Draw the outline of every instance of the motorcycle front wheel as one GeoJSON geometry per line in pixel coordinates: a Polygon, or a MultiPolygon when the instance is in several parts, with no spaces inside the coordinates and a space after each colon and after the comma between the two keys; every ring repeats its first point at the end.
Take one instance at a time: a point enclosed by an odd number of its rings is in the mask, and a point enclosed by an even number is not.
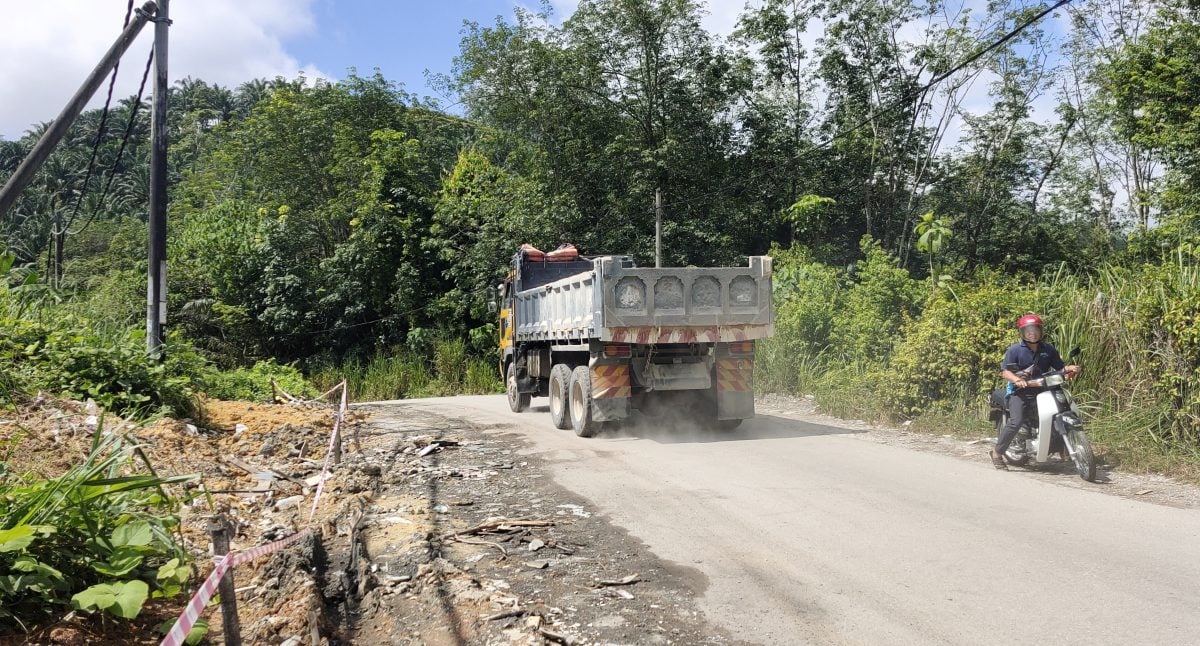
{"type": "Polygon", "coordinates": [[[1093,483],[1096,478],[1096,462],[1093,450],[1088,439],[1082,430],[1075,430],[1070,432],[1069,441],[1074,450],[1072,457],[1076,471],[1082,479],[1093,483]]]}

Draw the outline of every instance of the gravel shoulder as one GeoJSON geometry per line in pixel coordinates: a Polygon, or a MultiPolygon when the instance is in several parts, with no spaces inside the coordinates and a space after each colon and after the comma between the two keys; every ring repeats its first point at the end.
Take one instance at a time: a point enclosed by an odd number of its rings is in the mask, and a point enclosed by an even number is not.
{"type": "MultiPolygon", "coordinates": [[[[991,436],[968,438],[907,431],[903,428],[869,423],[859,420],[845,420],[820,413],[810,398],[771,394],[758,398],[757,407],[758,414],[777,416],[804,422],[857,431],[855,437],[862,440],[919,451],[952,456],[965,460],[985,464],[989,463],[988,450],[995,438],[991,436]]],[[[1089,483],[1076,477],[1071,463],[1052,462],[1044,466],[1010,467],[1011,474],[1030,478],[1060,486],[1100,492],[1111,495],[1179,508],[1200,509],[1200,487],[1155,473],[1132,473],[1114,468],[1106,463],[1099,465],[1097,482],[1089,483]]]]}
{"type": "Polygon", "coordinates": [[[370,415],[362,430],[366,460],[377,456],[385,462],[380,485],[361,522],[362,544],[359,569],[365,573],[365,591],[348,616],[346,639],[352,643],[426,644],[736,644],[725,632],[705,622],[693,602],[708,584],[696,570],[659,560],[640,542],[602,517],[587,501],[555,484],[545,473],[539,459],[519,455],[524,443],[501,424],[481,426],[401,405],[357,405],[356,410],[370,415]]]}

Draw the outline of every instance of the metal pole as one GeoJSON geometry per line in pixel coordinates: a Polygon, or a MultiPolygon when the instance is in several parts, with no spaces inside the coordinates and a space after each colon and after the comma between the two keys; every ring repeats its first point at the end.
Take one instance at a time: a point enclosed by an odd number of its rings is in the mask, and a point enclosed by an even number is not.
{"type": "Polygon", "coordinates": [[[661,189],[656,187],[655,202],[656,215],[655,226],[655,268],[661,268],[662,246],[662,210],[661,189]]]}
{"type": "Polygon", "coordinates": [[[168,96],[168,54],[169,0],[159,0],[158,14],[155,20],[154,57],[155,61],[151,129],[152,146],[150,159],[148,271],[147,292],[147,316],[146,339],[148,353],[162,361],[167,289],[166,280],[167,156],[168,139],[167,124],[168,96]]]}
{"type": "MultiPolygon", "coordinates": [[[[218,589],[221,601],[223,633],[225,646],[241,646],[240,624],[236,600],[236,590],[234,580],[234,569],[230,568],[218,584],[218,589]]],[[[230,543],[230,527],[224,516],[218,515],[211,517],[208,529],[212,538],[214,555],[220,557],[229,553],[230,543]]]]}
{"type": "Polygon", "coordinates": [[[106,77],[136,37],[149,18],[158,8],[154,2],[146,2],[135,15],[99,63],[72,97],[62,111],[54,120],[0,191],[0,220],[5,215],[60,141],[106,77]]]}

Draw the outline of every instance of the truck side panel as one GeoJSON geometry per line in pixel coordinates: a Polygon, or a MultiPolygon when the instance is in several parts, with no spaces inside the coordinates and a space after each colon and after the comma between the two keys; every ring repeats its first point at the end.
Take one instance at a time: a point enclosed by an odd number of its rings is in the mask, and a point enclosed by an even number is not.
{"type": "Polygon", "coordinates": [[[518,342],[539,341],[584,342],[596,337],[596,284],[594,271],[586,271],[542,286],[520,292],[515,296],[516,322],[515,337],[518,342]]]}
{"type": "Polygon", "coordinates": [[[595,259],[593,269],[515,294],[515,337],[516,342],[540,341],[581,342],[595,340],[637,344],[708,343],[744,341],[769,337],[773,331],[770,257],[751,257],[747,267],[699,268],[635,268],[627,266],[616,256],[595,259]]]}

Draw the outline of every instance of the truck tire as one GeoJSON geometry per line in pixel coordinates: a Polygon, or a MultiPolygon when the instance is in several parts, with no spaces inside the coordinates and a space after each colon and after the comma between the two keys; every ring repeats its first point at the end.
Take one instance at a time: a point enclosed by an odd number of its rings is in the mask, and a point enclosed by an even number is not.
{"type": "Polygon", "coordinates": [[[583,365],[575,368],[571,375],[569,393],[569,410],[571,425],[576,435],[587,438],[595,436],[600,427],[600,423],[592,419],[592,392],[589,366],[583,365]]]}
{"type": "Polygon", "coordinates": [[[518,392],[515,368],[515,362],[510,362],[507,368],[506,375],[506,383],[507,397],[510,408],[513,412],[520,413],[528,408],[531,400],[531,394],[518,392]]]}
{"type": "Polygon", "coordinates": [[[558,429],[566,430],[572,427],[569,411],[569,395],[572,376],[571,368],[564,364],[555,364],[552,368],[549,380],[549,409],[553,424],[558,429]]]}

